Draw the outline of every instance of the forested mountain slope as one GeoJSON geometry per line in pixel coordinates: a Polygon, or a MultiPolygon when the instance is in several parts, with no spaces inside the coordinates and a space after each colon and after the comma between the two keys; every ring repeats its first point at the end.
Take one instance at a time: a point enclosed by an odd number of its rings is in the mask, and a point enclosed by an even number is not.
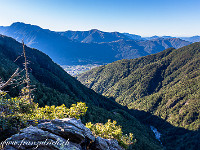
{"type": "MultiPolygon", "coordinates": [[[[162,147],[159,143],[155,138],[149,127],[143,125],[134,117],[128,113],[128,110],[124,107],[116,103],[113,99],[109,99],[102,96],[96,93],[92,90],[87,88],[74,78],[69,75],[59,66],[55,63],[45,54],[38,50],[27,47],[25,47],[28,60],[30,61],[29,68],[31,80],[31,83],[35,85],[35,92],[34,90],[35,101],[41,105],[39,106],[50,105],[58,105],[65,104],[68,108],[72,104],[81,101],[85,102],[88,107],[88,110],[86,114],[82,119],[83,122],[101,122],[105,123],[109,118],[117,121],[119,125],[121,125],[124,132],[133,132],[137,140],[137,144],[135,146],[136,149],[162,149],[162,147]]],[[[22,45],[15,40],[11,38],[0,35],[0,76],[3,81],[6,81],[13,73],[17,67],[23,68],[23,56],[17,60],[15,59],[22,54],[22,45]]],[[[18,95],[20,87],[12,89],[13,86],[3,90],[8,91],[10,96],[14,96],[18,95]]],[[[8,136],[10,135],[7,133],[1,133],[1,139],[3,135],[8,136]]]]}
{"type": "Polygon", "coordinates": [[[120,60],[107,65],[98,67],[77,76],[77,79],[88,87],[101,94],[108,97],[114,97],[117,102],[135,111],[135,117],[148,124],[156,126],[163,135],[162,140],[167,149],[199,149],[200,147],[199,141],[200,135],[200,56],[200,43],[195,43],[179,49],[175,49],[171,48],[156,54],[130,60],[120,60]],[[187,143],[194,143],[188,145],[187,143]],[[184,128],[188,130],[183,130],[184,128]]]}
{"type": "Polygon", "coordinates": [[[115,98],[117,102],[132,109],[144,110],[152,113],[158,116],[176,126],[183,127],[192,130],[198,130],[200,126],[200,61],[200,43],[195,43],[176,50],[171,48],[157,54],[143,57],[131,60],[121,60],[107,65],[92,69],[92,70],[77,76],[77,79],[90,88],[91,88],[97,92],[106,96],[115,98]]]}

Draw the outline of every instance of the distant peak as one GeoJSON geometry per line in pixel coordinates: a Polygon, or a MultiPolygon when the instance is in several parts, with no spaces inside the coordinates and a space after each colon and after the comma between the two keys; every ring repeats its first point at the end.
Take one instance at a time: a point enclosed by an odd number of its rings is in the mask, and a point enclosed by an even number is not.
{"type": "Polygon", "coordinates": [[[11,24],[11,26],[20,25],[25,25],[25,23],[21,22],[15,22],[11,24]]]}
{"type": "Polygon", "coordinates": [[[13,25],[12,23],[10,27],[20,27],[18,28],[23,27],[25,27],[23,26],[29,27],[33,29],[40,29],[42,28],[36,25],[28,24],[21,22],[14,22],[13,25]]]}
{"type": "Polygon", "coordinates": [[[155,35],[150,38],[159,38],[159,36],[155,35]]]}
{"type": "Polygon", "coordinates": [[[196,35],[191,37],[195,38],[199,38],[200,36],[196,35]]]}
{"type": "Polygon", "coordinates": [[[100,31],[97,29],[92,29],[89,31],[100,31]]]}
{"type": "Polygon", "coordinates": [[[91,29],[90,32],[103,32],[97,29],[91,29]]]}

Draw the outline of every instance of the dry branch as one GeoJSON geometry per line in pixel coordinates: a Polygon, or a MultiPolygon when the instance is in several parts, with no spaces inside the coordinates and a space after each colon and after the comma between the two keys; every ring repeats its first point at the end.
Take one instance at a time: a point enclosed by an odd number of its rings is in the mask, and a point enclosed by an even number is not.
{"type": "Polygon", "coordinates": [[[7,82],[1,85],[0,86],[0,90],[1,90],[7,86],[11,84],[14,78],[19,75],[19,68],[17,68],[15,72],[13,74],[8,80],[7,82]]]}

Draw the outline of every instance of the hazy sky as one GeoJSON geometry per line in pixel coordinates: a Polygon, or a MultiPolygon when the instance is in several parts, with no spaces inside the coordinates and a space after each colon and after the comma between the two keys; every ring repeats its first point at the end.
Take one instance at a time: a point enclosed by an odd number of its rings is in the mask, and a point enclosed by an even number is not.
{"type": "Polygon", "coordinates": [[[56,31],[77,30],[83,30],[98,29],[104,31],[112,31],[127,32],[144,36],[162,35],[181,36],[187,36],[200,35],[200,0],[0,0],[0,26],[7,26],[15,22],[22,22],[37,25],[43,28],[56,31]]]}

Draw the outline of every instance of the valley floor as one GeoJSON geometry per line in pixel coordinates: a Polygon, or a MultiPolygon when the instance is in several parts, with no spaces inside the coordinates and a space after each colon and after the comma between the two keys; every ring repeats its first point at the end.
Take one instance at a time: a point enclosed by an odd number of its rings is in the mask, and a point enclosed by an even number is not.
{"type": "Polygon", "coordinates": [[[61,67],[68,73],[73,76],[77,75],[92,69],[101,65],[96,64],[88,64],[86,65],[62,65],[61,67]]]}

